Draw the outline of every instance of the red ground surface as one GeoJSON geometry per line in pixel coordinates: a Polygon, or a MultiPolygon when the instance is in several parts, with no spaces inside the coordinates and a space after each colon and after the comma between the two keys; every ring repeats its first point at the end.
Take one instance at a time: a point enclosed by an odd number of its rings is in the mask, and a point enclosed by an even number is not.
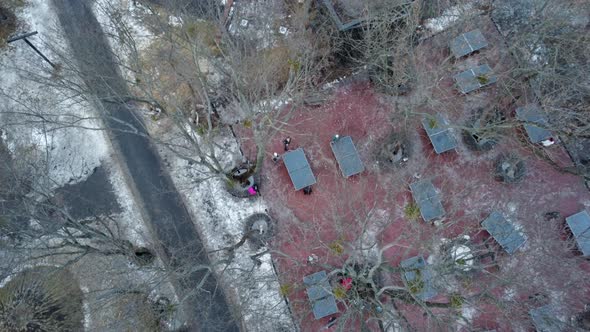
{"type": "MultiPolygon", "coordinates": [[[[337,88],[330,102],[321,107],[296,109],[285,130],[271,140],[261,175],[261,190],[277,223],[276,249],[275,258],[282,283],[293,287],[288,297],[295,316],[303,331],[318,331],[327,323],[328,317],[315,322],[302,283],[303,276],[330,267],[341,267],[356,240],[364,236],[375,240],[379,247],[395,243],[384,255],[388,264],[398,266],[401,260],[419,254],[428,257],[438,239],[455,237],[464,234],[483,236],[480,223],[491,211],[497,210],[523,229],[527,237],[527,244],[514,255],[499,254],[499,268],[477,275],[461,285],[460,292],[466,298],[485,289],[503,301],[501,306],[492,300],[467,303],[473,310],[470,328],[493,329],[508,331],[518,328],[530,329],[527,299],[530,294],[543,293],[575,314],[590,300],[587,263],[572,253],[572,242],[563,238],[563,218],[590,206],[590,195],[581,178],[558,170],[546,158],[565,166],[571,163],[561,145],[544,148],[528,144],[520,129],[508,128],[497,146],[489,152],[473,152],[463,144],[458,129],[454,133],[459,145],[456,150],[437,156],[419,122],[421,113],[442,112],[454,124],[462,124],[473,109],[498,103],[510,112],[531,100],[527,93],[510,87],[511,98],[505,93],[512,63],[497,32],[489,21],[481,28],[493,47],[469,58],[452,61],[448,59],[447,42],[458,30],[435,36],[418,49],[418,86],[409,97],[389,98],[376,94],[368,83],[352,82],[337,88]],[[407,184],[416,181],[414,174],[430,179],[440,191],[446,214],[441,226],[435,226],[420,220],[406,220],[403,208],[413,200],[407,184]],[[291,148],[303,147],[318,182],[310,196],[294,190],[283,163],[274,164],[270,158],[273,152],[283,152],[282,139],[287,136],[292,138],[291,148]],[[453,87],[452,74],[479,63],[488,63],[499,76],[499,84],[467,96],[459,95],[453,87]],[[347,179],[343,178],[330,148],[330,139],[335,133],[352,136],[366,168],[362,174],[347,179]],[[375,154],[388,134],[407,131],[412,146],[410,158],[405,167],[392,170],[380,166],[375,160],[375,154]],[[515,153],[526,161],[527,173],[523,181],[515,184],[505,184],[495,181],[493,176],[494,162],[500,153],[515,153]],[[563,217],[553,222],[546,222],[542,214],[557,210],[563,217]],[[321,264],[312,266],[305,263],[310,254],[318,255],[321,264]],[[345,248],[343,252],[334,249],[340,244],[345,248]]],[[[412,327],[420,331],[441,330],[450,323],[444,321],[445,309],[435,309],[436,315],[424,315],[424,310],[416,305],[396,303],[400,311],[412,327]]],[[[242,133],[244,151],[253,158],[253,148],[242,133]]],[[[446,302],[451,291],[442,289],[435,301],[446,302]]],[[[401,285],[398,275],[390,275],[388,281],[401,285]]],[[[339,303],[340,310],[346,310],[344,303],[339,303]]],[[[457,329],[468,329],[454,324],[457,329]]]]}

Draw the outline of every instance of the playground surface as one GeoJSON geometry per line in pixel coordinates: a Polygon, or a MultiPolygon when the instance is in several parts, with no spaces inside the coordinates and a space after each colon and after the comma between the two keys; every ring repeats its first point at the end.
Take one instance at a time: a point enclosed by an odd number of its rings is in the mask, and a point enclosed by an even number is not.
{"type": "MultiPolygon", "coordinates": [[[[397,300],[390,303],[403,318],[403,322],[420,331],[442,330],[450,324],[459,330],[494,329],[501,331],[533,328],[527,311],[536,305],[530,296],[543,293],[548,301],[568,311],[563,314],[579,312],[590,299],[589,263],[581,259],[565,229],[565,218],[582,210],[590,210],[590,195],[581,178],[563,170],[572,164],[561,143],[546,147],[531,144],[514,116],[514,109],[533,101],[531,95],[519,86],[509,86],[512,61],[493,23],[486,18],[477,25],[489,43],[489,47],[464,59],[451,60],[448,41],[460,32],[452,29],[431,38],[418,47],[417,84],[409,95],[399,97],[381,96],[369,82],[351,80],[334,88],[329,101],[319,107],[305,107],[294,109],[287,126],[267,144],[266,158],[261,173],[260,189],[270,207],[269,212],[275,221],[277,232],[271,246],[281,282],[295,318],[303,331],[319,331],[328,324],[328,317],[314,320],[302,277],[319,271],[340,268],[362,240],[374,253],[389,245],[383,253],[383,264],[397,268],[402,260],[418,255],[432,261],[443,240],[468,235],[476,242],[487,236],[480,223],[493,211],[499,211],[525,235],[527,242],[511,256],[497,248],[496,265],[457,282],[442,282],[438,284],[439,295],[429,301],[449,305],[452,294],[460,294],[464,300],[460,305],[429,309],[431,316],[422,306],[397,300]],[[490,151],[473,151],[462,139],[462,129],[477,109],[489,109],[493,105],[505,115],[505,125],[500,128],[497,142],[490,151]],[[283,138],[292,137],[290,149],[303,148],[317,181],[310,196],[295,190],[284,165],[270,160],[273,152],[283,153],[283,138]],[[409,213],[413,200],[409,185],[420,179],[430,179],[438,191],[445,211],[444,217],[434,223],[429,223],[409,213]],[[343,177],[330,146],[334,134],[351,137],[364,165],[365,171],[349,178],[343,177]],[[439,154],[435,152],[421,122],[424,116],[442,113],[447,117],[457,144],[456,149],[439,154]],[[488,63],[498,78],[497,83],[466,95],[457,91],[452,78],[455,74],[480,63],[488,63]],[[499,182],[495,177],[496,161],[502,155],[514,155],[524,161],[526,172],[523,179],[515,183],[499,182]],[[389,165],[377,156],[393,136],[405,138],[408,160],[397,166],[389,165]],[[308,265],[307,258],[312,254],[318,257],[318,262],[308,265]],[[550,212],[557,212],[560,217],[549,219],[544,216],[550,212]],[[447,321],[459,312],[464,319],[447,321]],[[503,92],[511,88],[510,98],[503,92]]],[[[254,160],[254,149],[243,129],[236,128],[245,154],[254,160]]],[[[381,276],[387,284],[403,286],[399,273],[381,276]]],[[[367,320],[370,330],[379,330],[375,320],[367,320]]],[[[350,321],[351,326],[367,319],[368,315],[350,321]]],[[[339,310],[344,313],[348,304],[339,301],[339,310]]]]}

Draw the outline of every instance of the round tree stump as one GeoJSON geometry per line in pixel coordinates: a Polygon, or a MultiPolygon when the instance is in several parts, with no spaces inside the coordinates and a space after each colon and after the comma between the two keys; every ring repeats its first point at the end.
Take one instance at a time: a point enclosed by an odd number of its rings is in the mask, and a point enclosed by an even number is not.
{"type": "Polygon", "coordinates": [[[272,220],[268,214],[264,213],[258,213],[249,216],[246,220],[245,225],[245,231],[248,235],[248,240],[251,245],[256,249],[266,246],[267,242],[271,239],[273,232],[273,225],[272,220]]]}

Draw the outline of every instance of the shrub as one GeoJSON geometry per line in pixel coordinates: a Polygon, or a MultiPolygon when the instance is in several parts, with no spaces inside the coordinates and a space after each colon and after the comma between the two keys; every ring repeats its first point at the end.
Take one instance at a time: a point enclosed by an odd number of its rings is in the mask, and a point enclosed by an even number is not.
{"type": "Polygon", "coordinates": [[[437,127],[437,123],[436,119],[432,118],[430,118],[428,123],[430,128],[435,128],[437,127]]]}
{"type": "Polygon", "coordinates": [[[417,294],[421,292],[424,288],[424,283],[419,272],[421,271],[417,270],[416,273],[416,277],[415,279],[408,282],[408,287],[409,291],[413,294],[417,294]]]}
{"type": "Polygon", "coordinates": [[[252,128],[253,123],[252,120],[248,119],[246,119],[243,121],[243,125],[244,127],[249,129],[252,128]]]}
{"type": "Polygon", "coordinates": [[[420,216],[420,211],[418,206],[413,201],[412,203],[408,203],[404,209],[404,213],[407,219],[410,220],[415,220],[419,218],[420,216]]]}
{"type": "Polygon", "coordinates": [[[291,294],[293,290],[293,285],[289,283],[286,283],[281,285],[279,291],[281,296],[287,296],[291,294]]]}
{"type": "Polygon", "coordinates": [[[339,285],[333,288],[333,295],[338,299],[344,299],[346,296],[346,289],[343,287],[339,285]]]}
{"type": "Polygon", "coordinates": [[[344,248],[340,241],[338,240],[332,241],[329,245],[330,250],[336,254],[339,255],[343,254],[344,250],[344,248]]]}
{"type": "Polygon", "coordinates": [[[450,304],[452,308],[457,308],[455,309],[461,308],[461,307],[463,303],[463,299],[461,295],[457,294],[453,294],[450,298],[450,304]]]}
{"type": "Polygon", "coordinates": [[[489,81],[488,77],[484,75],[478,75],[477,78],[478,82],[483,85],[487,84],[489,81]]]}

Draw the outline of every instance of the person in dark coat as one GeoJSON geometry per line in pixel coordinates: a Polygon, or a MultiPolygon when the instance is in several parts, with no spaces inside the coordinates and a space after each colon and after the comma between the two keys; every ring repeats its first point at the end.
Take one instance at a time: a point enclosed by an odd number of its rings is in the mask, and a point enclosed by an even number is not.
{"type": "Polygon", "coordinates": [[[291,138],[290,137],[286,137],[283,141],[284,146],[284,150],[287,151],[289,150],[289,146],[291,142],[291,138]]]}

